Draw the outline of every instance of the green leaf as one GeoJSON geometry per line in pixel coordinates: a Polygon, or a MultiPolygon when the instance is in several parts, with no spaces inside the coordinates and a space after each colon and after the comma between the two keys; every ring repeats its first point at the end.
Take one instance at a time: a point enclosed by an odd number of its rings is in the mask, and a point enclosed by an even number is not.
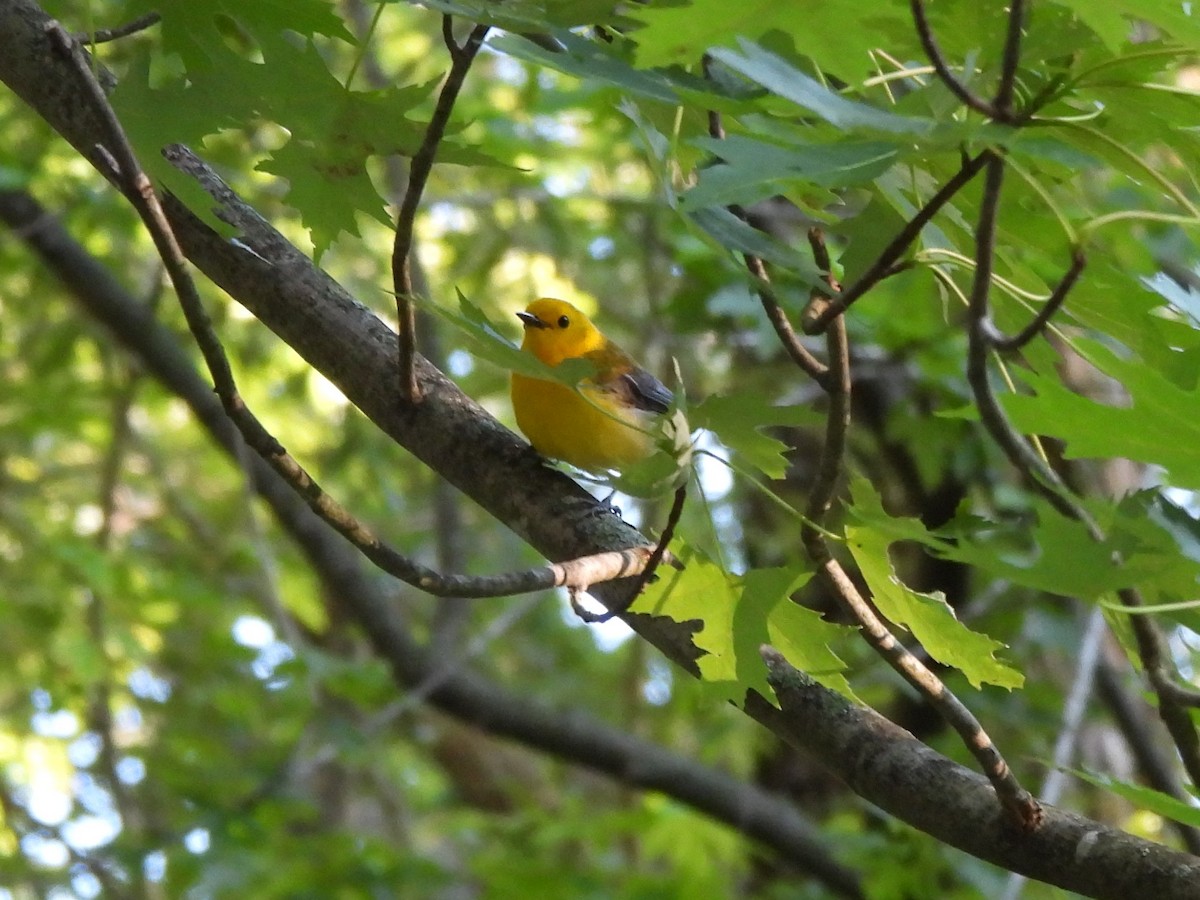
{"type": "Polygon", "coordinates": [[[631,607],[634,612],[668,616],[678,622],[700,622],[702,627],[694,638],[695,645],[706,653],[697,661],[702,677],[718,697],[742,705],[748,688],[772,698],[759,648],[769,642],[784,652],[790,662],[825,685],[850,695],[850,687],[840,673],[845,667],[829,645],[844,639],[855,630],[826,622],[818,613],[798,607],[789,598],[812,574],[809,570],[798,567],[752,570],[741,577],[726,572],[700,552],[684,545],[677,553],[685,568],[649,587],[631,607]]]}
{"type": "Polygon", "coordinates": [[[784,442],[762,433],[763,429],[774,426],[798,426],[815,424],[821,417],[808,407],[775,405],[765,396],[747,392],[727,395],[713,394],[689,410],[689,420],[693,428],[704,428],[713,432],[721,441],[747,462],[773,479],[783,478],[787,468],[785,454],[789,448],[784,442]]]}
{"type": "MultiPolygon", "coordinates": [[[[741,135],[731,135],[724,139],[700,138],[692,142],[720,159],[722,163],[700,169],[698,184],[683,195],[681,206],[685,211],[701,207],[739,203],[747,205],[797,186],[843,187],[868,182],[884,172],[897,160],[899,151],[894,145],[875,141],[848,141],[825,144],[786,143],[777,144],[741,135]]],[[[836,201],[836,195],[829,193],[829,203],[836,201]]]]}
{"type": "Polygon", "coordinates": [[[637,62],[644,67],[662,66],[674,63],[692,64],[705,52],[716,46],[731,45],[739,35],[756,38],[774,28],[791,32],[798,11],[772,0],[753,0],[735,4],[714,0],[694,0],[681,5],[638,10],[635,15],[645,26],[633,33],[638,45],[637,62]]]}
{"type": "Polygon", "coordinates": [[[1150,559],[1116,561],[1112,544],[1094,541],[1084,525],[1059,513],[1042,500],[1032,500],[1033,516],[1012,522],[998,523],[971,518],[958,521],[956,529],[944,534],[954,539],[940,545],[936,552],[945,558],[980,568],[995,575],[1041,591],[1092,600],[1110,591],[1130,586],[1154,571],[1157,561],[1150,559]]]}
{"type": "Polygon", "coordinates": [[[687,216],[690,220],[725,249],[745,254],[751,254],[786,268],[811,285],[820,283],[821,275],[810,256],[784,244],[750,225],[722,206],[692,210],[687,216]]]}
{"type": "MultiPolygon", "coordinates": [[[[1200,610],[1188,605],[1195,600],[1200,582],[1200,523],[1187,510],[1172,502],[1169,495],[1159,490],[1146,490],[1125,497],[1119,503],[1109,529],[1110,543],[1119,553],[1125,567],[1132,569],[1140,576],[1136,582],[1148,611],[1152,609],[1170,621],[1200,632],[1200,610]]],[[[1127,621],[1131,615],[1139,614],[1116,602],[1105,604],[1114,613],[1110,618],[1127,621]]]]}
{"type": "MultiPolygon", "coordinates": [[[[275,32],[257,35],[264,62],[252,62],[220,47],[210,52],[219,55],[219,67],[201,67],[156,89],[150,89],[148,62],[142,58],[114,94],[114,104],[136,146],[140,148],[146,170],[197,209],[208,209],[196,186],[159,159],[159,148],[177,141],[195,146],[221,130],[244,129],[271,121],[287,131],[291,140],[258,163],[257,170],[285,178],[289,184],[287,203],[297,210],[311,233],[317,259],[342,232],[358,236],[357,213],[363,213],[390,227],[391,221],[365,167],[371,157],[415,154],[426,126],[407,117],[426,98],[436,82],[366,91],[347,90],[333,75],[312,43],[297,44],[275,32]]],[[[437,160],[443,163],[495,165],[495,161],[474,149],[458,145],[451,135],[439,145],[437,160]]]]}
{"type": "Polygon", "coordinates": [[[815,114],[838,129],[849,131],[860,129],[907,135],[928,135],[936,128],[934,120],[921,117],[908,117],[842,97],[791,65],[781,57],[750,41],[739,39],[740,53],[729,48],[718,48],[711,51],[714,58],[776,94],[815,114]]]}
{"type": "Polygon", "coordinates": [[[679,623],[695,623],[699,626],[693,640],[696,646],[705,652],[697,661],[702,680],[718,698],[743,705],[746,689],[756,689],[766,697],[771,696],[765,668],[756,648],[741,647],[735,640],[734,622],[741,590],[740,579],[724,570],[701,553],[680,542],[673,550],[684,568],[662,576],[642,593],[630,608],[631,612],[668,617],[679,623]]]}
{"type": "Polygon", "coordinates": [[[249,2],[234,0],[208,0],[198,3],[193,0],[131,0],[125,12],[131,19],[153,11],[161,14],[160,27],[164,50],[179,54],[190,73],[220,67],[222,59],[228,55],[228,41],[236,38],[260,41],[290,31],[309,37],[320,34],[353,43],[354,39],[327,0],[256,0],[249,2]]]}
{"type": "Polygon", "coordinates": [[[423,0],[423,6],[476,23],[485,23],[518,33],[532,31],[539,34],[550,28],[559,29],[572,28],[584,25],[600,25],[610,21],[621,4],[618,0],[508,0],[504,3],[497,3],[492,0],[423,0]]]}
{"type": "Polygon", "coordinates": [[[318,261],[334,240],[343,232],[355,236],[360,236],[356,216],[360,211],[389,227],[392,223],[364,168],[359,164],[342,165],[339,161],[326,158],[323,147],[294,138],[269,158],[258,164],[255,169],[288,180],[290,187],[287,196],[287,203],[300,212],[313,240],[314,258],[318,261]]]}
{"type": "Polygon", "coordinates": [[[1070,9],[1102,38],[1110,51],[1116,51],[1134,39],[1136,23],[1151,23],[1170,36],[1189,43],[1194,47],[1200,40],[1200,24],[1191,7],[1185,3],[1159,2],[1147,3],[1140,0],[1106,0],[1102,4],[1089,0],[1053,0],[1070,9]]]}
{"type": "Polygon", "coordinates": [[[1169,482],[1178,487],[1200,490],[1200,415],[1200,390],[1195,383],[1183,387],[1139,360],[1121,358],[1112,349],[1096,341],[1078,339],[1076,346],[1086,359],[1120,383],[1131,399],[1127,406],[1108,406],[1072,392],[1056,377],[1023,370],[1019,375],[1034,394],[1004,394],[1000,400],[1016,426],[1024,432],[1058,437],[1065,442],[1064,454],[1068,459],[1122,457],[1166,468],[1169,482]]]}
{"type": "Polygon", "coordinates": [[[895,4],[873,4],[869,6],[847,0],[824,0],[820,3],[780,3],[773,0],[751,0],[734,4],[721,0],[694,0],[683,4],[636,9],[632,15],[645,25],[632,34],[638,45],[637,62],[644,67],[678,64],[694,64],[705,52],[718,47],[733,47],[741,36],[755,41],[772,33],[786,35],[795,42],[797,51],[813,57],[819,68],[852,83],[872,66],[863,41],[866,32],[878,46],[894,46],[893,37],[911,40],[911,22],[906,9],[895,4]]]}
{"type": "MultiPolygon", "coordinates": [[[[503,35],[489,39],[489,46],[506,54],[583,79],[592,79],[617,88],[628,94],[673,105],[680,101],[675,87],[678,77],[662,72],[648,72],[635,69],[596,43],[568,33],[555,36],[563,44],[564,52],[554,52],[516,34],[503,35]]],[[[687,84],[694,90],[702,90],[707,87],[701,79],[689,78],[687,84]]]]}
{"type": "Polygon", "coordinates": [[[1022,673],[996,658],[995,654],[1006,646],[985,635],[972,631],[959,621],[942,594],[926,594],[915,591],[903,584],[896,575],[889,557],[889,546],[899,537],[925,532],[917,520],[890,518],[884,511],[877,495],[865,479],[854,478],[851,490],[856,502],[847,513],[860,524],[846,526],[847,545],[871,591],[873,602],[885,617],[898,625],[907,627],[931,656],[943,664],[959,669],[976,688],[988,683],[1011,689],[1021,687],[1025,681],[1022,673]]]}
{"type": "Polygon", "coordinates": [[[848,641],[856,635],[857,628],[827,622],[820,613],[791,601],[790,595],[802,585],[794,580],[796,569],[755,569],[746,574],[743,604],[768,606],[766,640],[758,643],[768,643],[778,649],[793,666],[804,671],[819,683],[852,699],[855,695],[844,675],[846,664],[832,649],[834,645],[848,641]],[[780,583],[791,575],[794,581],[784,584],[780,583]]]}
{"type": "Polygon", "coordinates": [[[126,134],[137,153],[139,163],[155,184],[172,192],[192,209],[207,216],[206,222],[224,234],[231,234],[231,228],[211,213],[212,200],[194,179],[180,172],[166,162],[161,153],[165,146],[177,142],[198,148],[206,136],[226,127],[235,127],[239,112],[249,116],[250,110],[237,101],[240,97],[228,98],[208,85],[187,84],[183,79],[173,80],[156,89],[150,86],[150,57],[142,55],[135,58],[111,95],[110,100],[126,134]]]}

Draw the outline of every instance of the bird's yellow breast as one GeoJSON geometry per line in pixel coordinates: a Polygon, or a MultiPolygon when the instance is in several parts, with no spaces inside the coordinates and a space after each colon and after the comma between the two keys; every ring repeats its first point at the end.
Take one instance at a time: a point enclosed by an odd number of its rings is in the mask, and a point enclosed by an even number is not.
{"type": "Polygon", "coordinates": [[[603,393],[584,384],[578,392],[564,385],[514,373],[512,377],[512,401],[517,424],[536,450],[543,455],[564,461],[579,468],[592,471],[622,468],[647,458],[654,450],[654,439],[650,430],[655,426],[655,416],[638,410],[621,408],[603,393]]]}

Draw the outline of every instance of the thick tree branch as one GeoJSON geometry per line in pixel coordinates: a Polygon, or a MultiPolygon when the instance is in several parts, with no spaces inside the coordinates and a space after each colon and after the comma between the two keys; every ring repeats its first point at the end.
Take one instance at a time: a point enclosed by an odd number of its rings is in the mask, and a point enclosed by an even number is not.
{"type": "Polygon", "coordinates": [[[763,648],[770,682],[780,703],[779,710],[757,694],[748,695],[747,712],[779,723],[778,733],[793,745],[825,761],[837,760],[837,770],[851,789],[898,817],[954,846],[1028,876],[1090,897],[1120,900],[1141,896],[1158,900],[1192,900],[1200,883],[1200,859],[1157,844],[1146,844],[1133,836],[1046,805],[1042,825],[1031,834],[1018,831],[997,804],[985,778],[945,758],[885,718],[817,685],[810,677],[790,666],[777,651],[763,648]]]}

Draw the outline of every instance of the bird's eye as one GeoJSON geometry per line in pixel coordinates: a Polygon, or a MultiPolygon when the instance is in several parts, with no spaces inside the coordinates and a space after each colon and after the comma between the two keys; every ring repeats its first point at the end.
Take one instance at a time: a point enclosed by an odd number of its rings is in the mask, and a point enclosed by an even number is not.
{"type": "Polygon", "coordinates": [[[558,319],[558,326],[563,329],[567,328],[570,324],[570,320],[568,316],[564,315],[558,319]]]}

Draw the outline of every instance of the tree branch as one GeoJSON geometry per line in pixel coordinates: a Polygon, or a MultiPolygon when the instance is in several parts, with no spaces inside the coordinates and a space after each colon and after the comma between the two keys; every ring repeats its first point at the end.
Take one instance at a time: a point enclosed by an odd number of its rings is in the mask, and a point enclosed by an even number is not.
{"type": "Polygon", "coordinates": [[[1020,50],[1024,20],[1025,0],[1009,0],[1009,13],[1005,44],[1003,50],[999,84],[993,103],[997,113],[997,120],[1006,123],[1014,123],[1013,98],[1020,57],[1020,50]]]}
{"type": "Polygon", "coordinates": [[[894,273],[894,267],[911,245],[919,236],[921,231],[943,207],[953,197],[981,171],[993,153],[985,150],[973,157],[965,157],[959,169],[917,212],[900,230],[863,274],[848,287],[831,298],[814,298],[804,312],[801,325],[807,335],[822,333],[829,324],[878,283],[894,273]]]}
{"type": "Polygon", "coordinates": [[[158,23],[161,19],[161,14],[157,12],[150,12],[121,26],[108,29],[100,29],[94,32],[84,32],[71,35],[74,39],[84,44],[92,45],[109,42],[149,29],[158,23]]]}
{"type": "MultiPolygon", "coordinates": [[[[802,541],[811,560],[823,574],[830,589],[861,627],[861,633],[875,651],[937,710],[944,720],[955,729],[991,781],[1003,808],[1023,830],[1034,829],[1043,818],[1039,804],[1019,783],[979,721],[930,669],[898,641],[831,554],[822,529],[842,471],[846,439],[851,417],[851,386],[850,355],[844,316],[839,316],[827,327],[826,336],[830,374],[823,384],[829,399],[825,436],[801,531],[802,541]]],[[[829,272],[829,258],[820,229],[811,229],[808,236],[817,264],[829,272]]],[[[831,275],[826,278],[831,292],[838,287],[831,275]]]]}
{"type": "Polygon", "coordinates": [[[1000,119],[1000,111],[993,103],[975,94],[961,81],[951,71],[940,49],[927,18],[923,0],[910,0],[910,8],[917,33],[923,48],[935,71],[944,85],[966,106],[980,113],[990,119],[1000,119]]]}
{"type": "MultiPolygon", "coordinates": [[[[829,369],[802,344],[781,306],[771,286],[771,280],[763,260],[758,256],[748,253],[743,255],[744,264],[754,280],[754,287],[764,311],[777,336],[785,350],[799,368],[820,384],[826,376],[829,369]]],[[[710,109],[707,114],[709,135],[715,139],[725,140],[725,132],[720,112],[710,109]]],[[[729,211],[743,221],[747,221],[745,210],[738,204],[728,206],[729,211]]],[[[702,59],[702,68],[706,78],[711,78],[710,70],[711,58],[706,54],[702,59]]]]}
{"type": "Polygon", "coordinates": [[[1040,333],[1056,313],[1079,278],[1087,262],[1086,256],[1081,248],[1076,248],[1073,253],[1072,264],[1043,306],[1028,325],[1015,335],[1007,336],[996,330],[989,317],[983,324],[988,342],[993,348],[1005,352],[1010,352],[1021,348],[1040,333]]]}
{"type": "Polygon", "coordinates": [[[412,252],[413,236],[416,214],[441,141],[465,78],[489,28],[485,25],[475,25],[462,47],[458,46],[453,37],[451,16],[447,14],[442,18],[443,35],[452,63],[421,144],[411,162],[406,190],[398,213],[392,259],[393,287],[396,297],[400,340],[398,361],[401,391],[409,404],[421,400],[420,386],[415,366],[416,348],[416,324],[413,303],[412,252]]]}
{"type": "Polygon", "coordinates": [[[969,853],[1028,876],[1091,897],[1118,900],[1148,896],[1160,900],[1191,900],[1200,881],[1200,859],[1098,824],[1046,805],[1042,825],[1032,834],[1018,831],[997,804],[985,778],[945,758],[885,718],[817,685],[809,676],[791,667],[773,647],[761,650],[768,667],[768,679],[779,701],[779,709],[754,692],[748,696],[747,711],[777,723],[776,732],[791,744],[827,762],[836,760],[836,769],[851,789],[887,811],[969,853]]]}

